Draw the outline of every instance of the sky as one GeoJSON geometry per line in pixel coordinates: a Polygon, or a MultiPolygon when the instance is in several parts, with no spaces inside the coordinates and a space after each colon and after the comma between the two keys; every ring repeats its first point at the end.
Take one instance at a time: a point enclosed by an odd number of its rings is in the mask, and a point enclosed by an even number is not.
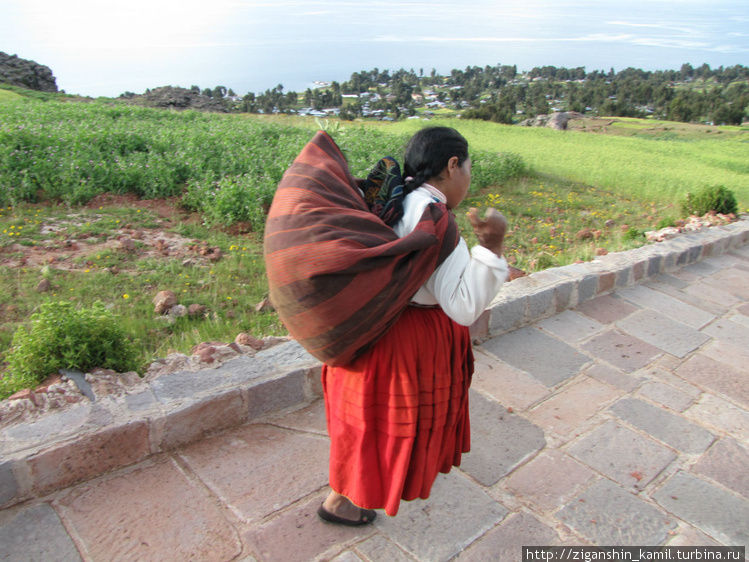
{"type": "Polygon", "coordinates": [[[138,93],[162,85],[211,87],[222,85],[241,95],[250,91],[258,93],[281,84],[286,90],[302,91],[317,81],[344,81],[360,70],[404,68],[446,74],[454,68],[503,64],[516,65],[520,71],[546,65],[605,70],[632,67],[648,70],[679,69],[682,64],[720,66],[749,65],[749,0],[467,0],[413,0],[401,1],[379,0],[126,0],[0,0],[0,50],[51,67],[59,88],[71,94],[115,97],[126,91],[138,93]]]}

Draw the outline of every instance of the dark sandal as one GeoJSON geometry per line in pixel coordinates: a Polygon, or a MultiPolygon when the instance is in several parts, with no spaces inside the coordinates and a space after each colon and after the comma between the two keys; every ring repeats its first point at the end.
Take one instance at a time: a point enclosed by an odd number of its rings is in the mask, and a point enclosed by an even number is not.
{"type": "Polygon", "coordinates": [[[321,504],[317,512],[319,517],[324,520],[333,523],[349,526],[359,526],[372,523],[375,519],[377,514],[374,510],[369,510],[360,508],[359,520],[354,520],[342,518],[330,512],[324,508],[322,504],[321,504]]]}

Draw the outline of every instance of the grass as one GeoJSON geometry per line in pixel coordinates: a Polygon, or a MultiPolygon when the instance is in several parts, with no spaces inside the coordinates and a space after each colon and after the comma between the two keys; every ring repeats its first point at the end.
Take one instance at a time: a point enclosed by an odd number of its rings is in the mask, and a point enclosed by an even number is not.
{"type": "Polygon", "coordinates": [[[63,300],[86,306],[100,300],[118,316],[123,327],[139,341],[141,365],[173,352],[189,352],[190,348],[201,341],[232,341],[239,332],[246,331],[260,336],[284,334],[284,330],[274,313],[255,312],[254,308],[267,292],[260,240],[253,234],[233,235],[203,226],[198,222],[169,224],[150,211],[137,208],[68,209],[45,206],[20,206],[0,211],[0,255],[7,263],[0,266],[0,349],[6,351],[16,330],[44,300],[63,300]],[[207,315],[199,318],[179,318],[173,324],[154,314],[152,300],[157,292],[165,289],[174,290],[181,305],[201,304],[207,307],[207,315]],[[153,251],[150,235],[174,241],[184,236],[186,245],[183,254],[171,249],[173,255],[165,256],[153,251]],[[199,250],[204,246],[221,248],[224,258],[212,263],[201,256],[199,250]],[[134,252],[126,251],[118,238],[140,232],[146,242],[131,237],[137,245],[134,252]],[[43,278],[52,285],[48,292],[40,293],[35,289],[43,278]]]}
{"type": "MultiPolygon", "coordinates": [[[[473,148],[492,151],[517,153],[535,172],[593,186],[627,197],[664,204],[677,204],[690,192],[695,192],[708,185],[724,185],[735,192],[741,211],[749,210],[749,127],[699,127],[695,129],[689,125],[616,118],[618,134],[590,134],[578,130],[560,131],[544,128],[528,128],[471,120],[432,120],[430,124],[442,124],[455,127],[462,132],[473,148]],[[629,134],[621,133],[625,128],[629,134]],[[664,141],[663,134],[669,134],[664,141]]],[[[411,133],[424,125],[422,121],[410,120],[380,126],[396,134],[411,133]]]]}

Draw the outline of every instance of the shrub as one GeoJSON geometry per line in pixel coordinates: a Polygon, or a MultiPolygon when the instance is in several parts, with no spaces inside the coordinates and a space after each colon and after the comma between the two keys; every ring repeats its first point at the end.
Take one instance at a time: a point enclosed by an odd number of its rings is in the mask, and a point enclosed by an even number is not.
{"type": "Polygon", "coordinates": [[[21,326],[15,331],[11,348],[6,358],[8,362],[8,373],[0,381],[0,398],[4,398],[22,388],[33,388],[45,378],[63,368],[87,371],[95,367],[107,368],[119,371],[134,370],[137,366],[137,351],[135,345],[118,323],[117,318],[98,301],[91,308],[77,308],[70,302],[49,301],[41,305],[38,311],[32,315],[29,327],[21,326]]]}
{"type": "Polygon", "coordinates": [[[721,214],[726,214],[737,213],[738,209],[737,201],[733,192],[724,186],[720,185],[705,188],[696,194],[688,193],[682,207],[684,214],[701,216],[711,211],[721,214]]]}

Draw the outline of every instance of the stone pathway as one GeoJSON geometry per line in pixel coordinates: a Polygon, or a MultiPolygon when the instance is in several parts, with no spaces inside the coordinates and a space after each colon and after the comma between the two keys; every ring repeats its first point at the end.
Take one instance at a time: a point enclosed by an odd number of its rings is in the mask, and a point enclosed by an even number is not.
{"type": "Polygon", "coordinates": [[[0,511],[0,558],[10,560],[127,560],[364,561],[521,560],[521,545],[749,545],[749,245],[583,302],[579,306],[491,339],[476,348],[477,365],[471,396],[473,450],[458,469],[437,478],[430,500],[406,502],[394,519],[381,513],[374,525],[356,530],[320,522],[314,512],[326,494],[328,445],[322,402],[228,429],[107,474],[0,511]]]}

